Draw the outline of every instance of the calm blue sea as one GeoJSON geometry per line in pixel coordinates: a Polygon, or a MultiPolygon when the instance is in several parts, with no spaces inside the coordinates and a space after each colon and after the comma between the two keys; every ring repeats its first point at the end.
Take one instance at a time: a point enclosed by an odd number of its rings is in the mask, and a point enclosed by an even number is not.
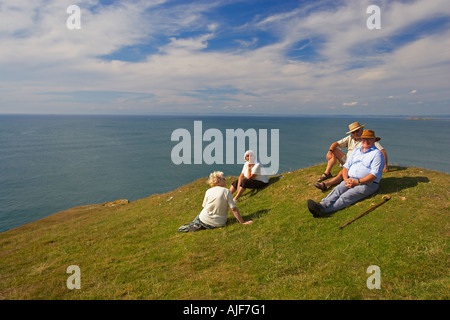
{"type": "MultiPolygon", "coordinates": [[[[44,115],[0,115],[0,232],[46,217],[56,212],[77,206],[107,202],[124,198],[132,201],[147,197],[153,194],[167,192],[207,175],[214,170],[224,171],[225,175],[239,175],[242,165],[238,164],[210,165],[205,164],[175,165],[171,158],[172,148],[179,143],[171,140],[172,131],[179,128],[187,129],[194,139],[194,120],[202,121],[203,132],[210,128],[219,129],[225,137],[227,129],[267,129],[270,141],[270,129],[279,129],[279,149],[280,161],[278,174],[325,162],[323,158],[331,143],[345,136],[349,123],[356,121],[366,124],[366,129],[372,129],[383,139],[379,142],[386,148],[390,164],[422,167],[449,173],[450,161],[450,122],[446,119],[424,121],[399,118],[303,117],[165,116],[78,116],[44,115]]],[[[204,142],[204,148],[211,142],[204,142]]]]}

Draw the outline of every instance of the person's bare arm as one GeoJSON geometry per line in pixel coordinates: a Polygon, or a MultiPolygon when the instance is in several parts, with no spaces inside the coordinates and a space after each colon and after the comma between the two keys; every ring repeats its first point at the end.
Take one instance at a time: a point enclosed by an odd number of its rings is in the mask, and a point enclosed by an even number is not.
{"type": "Polygon", "coordinates": [[[333,152],[339,145],[338,142],[333,142],[335,143],[332,143],[330,147],[329,152],[333,152]]]}
{"type": "Polygon", "coordinates": [[[254,165],[255,164],[248,164],[248,171],[247,175],[248,179],[251,179],[256,175],[251,172],[254,165]]]}
{"type": "Polygon", "coordinates": [[[244,220],[241,215],[237,207],[235,207],[231,209],[231,210],[233,214],[239,222],[240,223],[245,225],[253,223],[253,221],[252,220],[244,221],[244,220]]]}

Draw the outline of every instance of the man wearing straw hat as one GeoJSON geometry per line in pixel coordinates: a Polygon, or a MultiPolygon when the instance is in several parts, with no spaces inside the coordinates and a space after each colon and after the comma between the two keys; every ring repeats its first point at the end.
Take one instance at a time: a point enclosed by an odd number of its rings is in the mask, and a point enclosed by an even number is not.
{"type": "MultiPolygon", "coordinates": [[[[333,166],[338,162],[340,162],[341,168],[345,162],[355,148],[359,147],[361,143],[361,135],[365,126],[360,124],[359,122],[353,122],[348,126],[349,130],[346,134],[351,134],[336,142],[332,143],[326,157],[327,161],[327,166],[325,171],[313,186],[324,191],[329,187],[337,184],[342,181],[342,177],[341,172],[331,180],[326,182],[324,181],[332,177],[331,172],[333,166]],[[343,148],[347,148],[347,154],[345,154],[340,150],[343,148]]],[[[387,154],[383,147],[376,140],[375,145],[383,154],[385,162],[385,168],[382,169],[385,172],[389,171],[387,158],[387,154]]]]}
{"type": "Polygon", "coordinates": [[[385,163],[384,157],[380,150],[375,146],[375,142],[381,139],[375,136],[375,132],[371,130],[364,130],[361,136],[361,147],[356,148],[351,154],[343,166],[342,173],[343,181],[324,199],[319,204],[310,199],[307,202],[308,209],[314,217],[320,217],[332,212],[337,211],[349,206],[354,203],[373,194],[378,190],[385,163]]]}

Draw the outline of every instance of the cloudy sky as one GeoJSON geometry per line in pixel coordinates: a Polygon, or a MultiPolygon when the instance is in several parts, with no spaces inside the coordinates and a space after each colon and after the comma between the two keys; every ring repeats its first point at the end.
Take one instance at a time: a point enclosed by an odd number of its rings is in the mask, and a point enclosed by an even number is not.
{"type": "Polygon", "coordinates": [[[213,0],[191,1],[151,0],[147,1],[0,0],[0,113],[107,114],[250,113],[254,114],[413,115],[450,115],[450,2],[446,0],[390,1],[384,0],[313,1],[263,0],[213,0]],[[370,4],[380,7],[381,29],[369,29],[366,24],[374,12],[366,12],[370,4]],[[73,29],[76,11],[66,10],[74,3],[80,8],[80,29],[73,29]]]}

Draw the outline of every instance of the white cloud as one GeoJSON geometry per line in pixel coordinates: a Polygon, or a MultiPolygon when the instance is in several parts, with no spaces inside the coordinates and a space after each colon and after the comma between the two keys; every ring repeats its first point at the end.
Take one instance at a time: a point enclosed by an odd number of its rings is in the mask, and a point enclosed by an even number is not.
{"type": "Polygon", "coordinates": [[[271,32],[277,40],[263,46],[259,37],[236,37],[233,43],[240,43],[239,47],[210,51],[211,43],[221,36],[224,22],[210,21],[207,14],[211,8],[219,6],[220,2],[196,2],[168,7],[161,5],[163,1],[122,2],[109,6],[97,6],[95,10],[85,9],[98,5],[98,1],[84,1],[78,4],[82,10],[82,30],[68,30],[65,25],[67,7],[72,1],[43,1],[15,1],[9,6],[0,1],[0,37],[2,44],[0,55],[0,86],[2,93],[0,100],[0,112],[39,110],[46,111],[66,109],[74,113],[97,109],[103,111],[106,105],[67,103],[52,99],[55,95],[42,95],[49,92],[129,92],[130,96],[143,97],[147,99],[113,99],[110,104],[111,112],[119,108],[133,112],[173,111],[223,108],[253,110],[257,112],[288,112],[297,108],[299,112],[325,113],[338,101],[343,101],[342,106],[360,106],[357,101],[366,101],[371,106],[395,97],[397,102],[411,103],[401,92],[429,92],[422,99],[424,104],[450,99],[447,87],[450,62],[450,33],[445,31],[427,36],[383,52],[373,49],[416,22],[450,13],[446,1],[419,1],[405,3],[385,1],[380,4],[382,12],[382,30],[368,30],[365,23],[367,16],[365,9],[372,1],[347,1],[333,9],[325,9],[319,4],[250,21],[242,28],[250,35],[252,31],[271,32]],[[108,61],[99,57],[109,55],[121,49],[141,44],[156,45],[155,49],[139,61],[108,61]],[[203,97],[190,94],[198,89],[235,87],[238,91],[203,97]],[[286,54],[295,47],[300,49],[300,58],[293,58],[286,54]],[[304,51],[313,48],[317,51],[316,59],[306,56],[304,51]],[[183,36],[186,29],[193,33],[187,37],[183,36]]]}
{"type": "Polygon", "coordinates": [[[207,42],[208,40],[213,38],[213,34],[207,34],[194,38],[182,39],[170,38],[170,43],[164,50],[169,52],[172,48],[185,50],[189,53],[200,50],[205,49],[209,46],[207,42]]]}

